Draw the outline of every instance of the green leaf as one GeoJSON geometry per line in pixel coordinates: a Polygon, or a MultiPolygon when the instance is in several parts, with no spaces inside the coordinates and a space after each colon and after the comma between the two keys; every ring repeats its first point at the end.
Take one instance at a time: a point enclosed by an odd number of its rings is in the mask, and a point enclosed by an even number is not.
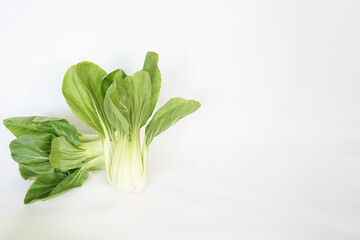
{"type": "Polygon", "coordinates": [[[146,56],[143,68],[143,71],[145,71],[149,73],[151,81],[151,101],[149,113],[146,120],[150,117],[155,107],[158,100],[159,95],[161,86],[161,76],[160,71],[157,64],[158,62],[158,54],[154,52],[148,52],[146,56]]]}
{"type": "Polygon", "coordinates": [[[62,91],[67,103],[76,117],[89,126],[98,132],[104,135],[107,130],[105,115],[103,107],[102,108],[101,91],[102,79],[106,76],[106,72],[97,65],[90,62],[81,62],[69,68],[64,77],[62,88],[62,91]]]}
{"type": "Polygon", "coordinates": [[[55,168],[65,171],[79,167],[87,158],[88,157],[83,154],[83,150],[80,146],[78,147],[77,147],[70,143],[66,138],[62,137],[58,137],[53,140],[51,145],[50,160],[50,164],[55,168]]]}
{"type": "Polygon", "coordinates": [[[198,102],[193,100],[186,100],[182,98],[172,98],[163,106],[155,113],[152,119],[148,124],[146,128],[145,136],[146,140],[146,145],[149,145],[154,138],[167,129],[173,125],[182,118],[192,113],[198,109],[202,105],[198,102]]]}
{"type": "Polygon", "coordinates": [[[37,117],[36,116],[32,116],[30,117],[16,117],[5,119],[3,122],[6,127],[7,128],[17,137],[30,133],[36,132],[37,128],[35,124],[33,124],[33,120],[37,117]]]}
{"type": "Polygon", "coordinates": [[[109,120],[113,127],[126,134],[132,129],[137,130],[146,123],[148,114],[150,110],[151,88],[151,82],[149,74],[144,71],[139,71],[134,74],[123,79],[121,78],[116,79],[112,85],[108,90],[104,104],[106,113],[109,120]]]}
{"type": "Polygon", "coordinates": [[[123,89],[126,95],[120,93],[121,98],[127,99],[127,101],[123,101],[128,110],[129,108],[129,112],[131,127],[135,129],[140,129],[146,122],[150,111],[151,101],[151,82],[150,75],[145,71],[139,71],[134,74],[125,78],[124,80],[119,82],[120,89],[123,89]]]}
{"type": "Polygon", "coordinates": [[[60,172],[57,172],[49,174],[43,175],[37,178],[33,184],[31,185],[26,194],[24,201],[25,204],[31,203],[40,200],[46,200],[57,185],[63,180],[67,177],[67,174],[60,172]]]}
{"type": "Polygon", "coordinates": [[[81,134],[80,137],[81,143],[79,146],[75,146],[68,141],[65,137],[58,137],[53,140],[51,146],[50,160],[50,164],[55,168],[65,171],[79,167],[83,164],[103,154],[102,142],[98,135],[86,134],[81,134]]]}
{"type": "Polygon", "coordinates": [[[48,133],[52,133],[58,136],[65,136],[69,141],[75,145],[79,145],[80,143],[78,136],[78,133],[74,125],[69,124],[66,119],[57,118],[53,118],[37,116],[32,116],[28,117],[17,117],[9,118],[4,120],[4,125],[17,137],[28,134],[41,132],[48,133]]]}
{"type": "Polygon", "coordinates": [[[66,192],[74,188],[82,186],[83,182],[88,179],[88,172],[86,169],[82,168],[80,168],[72,173],[63,180],[56,186],[52,192],[51,191],[50,197],[54,197],[66,192]]]}
{"type": "Polygon", "coordinates": [[[28,168],[20,164],[19,165],[19,171],[24,180],[28,179],[32,179],[33,180],[37,178],[38,176],[39,175],[35,173],[28,168]]]}
{"type": "Polygon", "coordinates": [[[27,192],[23,203],[27,204],[32,203],[39,200],[47,200],[57,196],[66,192],[74,188],[82,186],[83,182],[88,178],[88,170],[81,168],[73,172],[69,175],[65,173],[61,172],[57,172],[50,174],[43,175],[37,178],[33,184],[30,187],[27,192]]]}
{"type": "Polygon", "coordinates": [[[103,78],[101,86],[101,101],[103,102],[106,95],[106,93],[109,88],[114,81],[115,79],[120,78],[122,79],[126,77],[127,76],[123,70],[122,69],[118,69],[108,74],[103,78]]]}
{"type": "Polygon", "coordinates": [[[52,173],[53,169],[49,162],[49,158],[51,147],[51,141],[55,138],[54,134],[48,133],[36,133],[24,135],[17,138],[10,143],[10,148],[11,154],[13,159],[27,169],[20,169],[21,174],[27,176],[29,171],[37,175],[52,173]]]}
{"type": "Polygon", "coordinates": [[[130,103],[125,90],[121,88],[121,82],[124,79],[116,79],[113,83],[108,90],[104,102],[104,106],[106,115],[112,127],[116,129],[119,133],[128,135],[130,130],[130,113],[128,107],[130,103]]]}

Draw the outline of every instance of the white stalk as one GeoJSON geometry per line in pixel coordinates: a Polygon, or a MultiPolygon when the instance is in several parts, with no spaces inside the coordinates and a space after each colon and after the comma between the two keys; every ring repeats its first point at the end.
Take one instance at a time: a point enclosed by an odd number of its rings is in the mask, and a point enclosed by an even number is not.
{"type": "Polygon", "coordinates": [[[143,161],[143,157],[140,144],[140,140],[139,131],[133,131],[131,140],[128,136],[121,135],[117,137],[116,141],[108,141],[104,140],[104,144],[105,164],[109,181],[114,188],[124,194],[131,194],[139,191],[146,185],[147,173],[145,165],[143,161]]]}

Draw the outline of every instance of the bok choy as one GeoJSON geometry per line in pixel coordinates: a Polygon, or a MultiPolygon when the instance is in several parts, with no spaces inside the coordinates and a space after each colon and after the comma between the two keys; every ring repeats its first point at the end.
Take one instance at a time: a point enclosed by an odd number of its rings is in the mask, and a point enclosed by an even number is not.
{"type": "Polygon", "coordinates": [[[25,203],[51,198],[82,184],[88,177],[88,170],[106,169],[107,179],[115,189],[125,194],[131,194],[142,190],[147,182],[147,167],[149,147],[154,138],[183,118],[197,110],[200,106],[200,102],[178,98],[172,98],[153,114],[159,96],[161,85],[161,75],[158,66],[158,55],[153,52],[148,52],[141,70],[131,75],[127,75],[124,70],[120,69],[107,73],[99,66],[91,62],[81,62],[70,67],[63,78],[62,91],[65,99],[71,110],[77,118],[95,130],[98,134],[82,134],[77,132],[76,128],[64,119],[33,117],[12,118],[4,120],[5,125],[17,138],[9,145],[14,160],[18,162],[21,175],[26,179],[36,179],[25,197],[25,203]],[[140,138],[141,129],[145,126],[144,139],[140,138]]]}
{"type": "Polygon", "coordinates": [[[29,189],[25,197],[24,202],[29,203],[39,200],[45,200],[61,194],[73,188],[81,186],[83,182],[87,179],[89,170],[104,169],[104,156],[100,137],[96,134],[81,134],[77,132],[76,128],[64,119],[34,116],[30,117],[17,117],[5,119],[4,124],[17,138],[10,143],[10,149],[12,157],[19,165],[19,169],[21,176],[25,179],[31,179],[35,181],[29,189]]]}
{"type": "Polygon", "coordinates": [[[109,182],[117,190],[125,194],[130,194],[142,190],[147,181],[147,162],[149,145],[154,138],[181,119],[197,110],[200,106],[200,102],[178,98],[171,99],[155,113],[153,117],[146,127],[145,134],[145,140],[141,147],[140,134],[140,129],[145,125],[152,114],[158,99],[161,85],[161,76],[158,66],[158,55],[153,52],[148,52],[142,70],[128,77],[122,69],[118,69],[108,74],[96,64],[89,62],[81,62],[69,68],[64,78],[62,90],[65,99],[75,116],[98,132],[102,139],[103,143],[106,170],[109,182]]]}

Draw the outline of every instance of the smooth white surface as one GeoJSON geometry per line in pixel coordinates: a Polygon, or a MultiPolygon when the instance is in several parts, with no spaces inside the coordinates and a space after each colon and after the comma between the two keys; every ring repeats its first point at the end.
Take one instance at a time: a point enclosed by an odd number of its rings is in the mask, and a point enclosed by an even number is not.
{"type": "Polygon", "coordinates": [[[170,98],[177,96],[196,99],[202,103],[202,108],[155,139],[150,148],[149,163],[149,184],[143,192],[130,196],[120,195],[110,188],[103,173],[96,173],[81,187],[49,201],[23,206],[23,198],[31,182],[22,180],[18,173],[17,164],[11,159],[8,146],[13,137],[4,127],[0,127],[0,239],[241,239],[258,240],[317,239],[360,239],[360,1],[354,1],[88,1],[34,1],[1,0],[0,5],[0,118],[31,115],[41,115],[66,117],[83,131],[91,131],[73,116],[61,94],[62,77],[69,66],[83,60],[93,61],[108,71],[121,67],[129,74],[141,68],[147,50],[158,51],[163,79],[158,108],[170,98]]]}

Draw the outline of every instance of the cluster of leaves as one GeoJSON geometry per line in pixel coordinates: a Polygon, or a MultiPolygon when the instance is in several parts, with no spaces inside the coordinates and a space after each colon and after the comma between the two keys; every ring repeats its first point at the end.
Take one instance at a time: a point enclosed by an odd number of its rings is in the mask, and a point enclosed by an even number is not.
{"type": "Polygon", "coordinates": [[[81,62],[69,68],[64,77],[62,91],[67,103],[76,117],[95,130],[98,134],[81,134],[77,132],[76,128],[64,119],[40,117],[17,117],[4,120],[5,125],[17,138],[9,145],[14,160],[19,163],[19,170],[24,179],[36,179],[25,196],[25,203],[49,199],[81,185],[88,177],[88,171],[92,170],[105,169],[110,183],[118,191],[128,194],[139,191],[144,187],[147,181],[147,168],[148,148],[154,138],[184,117],[196,111],[200,106],[200,102],[178,98],[172,98],[153,115],[152,119],[148,122],[153,113],[159,96],[161,85],[161,75],[158,66],[158,55],[153,52],[148,52],[142,69],[128,77],[122,69],[118,69],[108,74],[97,65],[91,62],[81,62]],[[140,130],[148,121],[142,148],[140,144],[140,130]]]}
{"type": "Polygon", "coordinates": [[[81,62],[69,68],[65,75],[62,88],[65,99],[75,116],[96,131],[103,138],[106,171],[111,185],[119,191],[128,194],[141,190],[146,183],[147,169],[146,170],[148,147],[154,138],[181,119],[197,110],[200,106],[200,102],[178,98],[171,99],[155,113],[153,117],[146,127],[144,145],[140,147],[140,129],[147,123],[153,112],[159,96],[161,85],[161,75],[158,66],[158,55],[153,52],[148,52],[144,62],[143,69],[129,76],[120,68],[108,74],[99,66],[90,62],[81,62]]]}
{"type": "Polygon", "coordinates": [[[10,143],[10,149],[12,157],[19,165],[19,169],[21,176],[25,179],[31,179],[35,181],[28,190],[23,203],[31,203],[36,201],[49,199],[59,195],[73,188],[81,186],[84,181],[88,178],[88,169],[99,169],[103,168],[103,155],[102,148],[97,147],[91,149],[92,154],[85,155],[88,142],[101,146],[100,138],[96,135],[89,135],[79,134],[76,128],[64,119],[33,116],[31,117],[16,117],[3,120],[4,124],[17,138],[10,143]],[[74,162],[69,166],[65,164],[68,157],[62,158],[58,156],[64,155],[71,156],[73,148],[82,154],[81,161],[74,162]],[[63,150],[64,144],[68,146],[63,150]]]}

